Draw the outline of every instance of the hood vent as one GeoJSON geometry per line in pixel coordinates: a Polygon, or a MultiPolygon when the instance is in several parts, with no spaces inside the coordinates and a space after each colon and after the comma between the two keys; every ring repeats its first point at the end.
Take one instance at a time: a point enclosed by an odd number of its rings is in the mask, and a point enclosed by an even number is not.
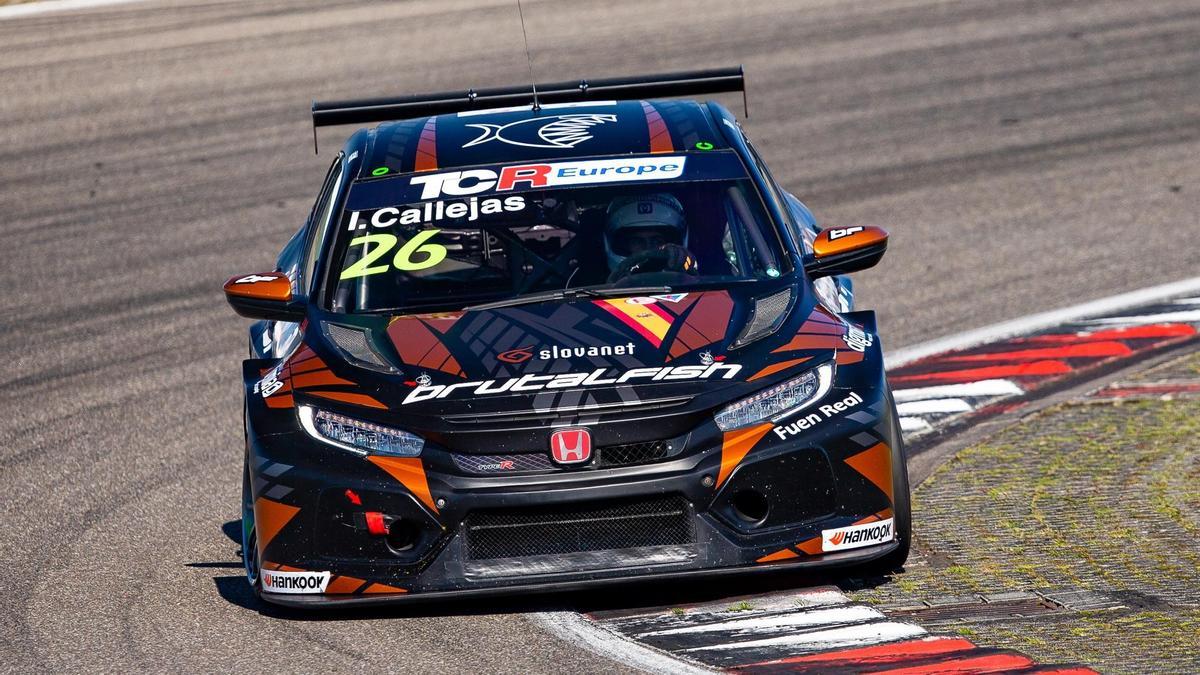
{"type": "Polygon", "coordinates": [[[772,334],[777,331],[786,317],[791,306],[793,298],[793,290],[789,287],[767,296],[755,299],[747,325],[733,344],[731,348],[739,348],[772,334]]]}
{"type": "Polygon", "coordinates": [[[381,357],[370,344],[367,334],[364,330],[330,323],[323,323],[326,335],[344,354],[354,364],[365,368],[392,373],[397,371],[381,357]]]}

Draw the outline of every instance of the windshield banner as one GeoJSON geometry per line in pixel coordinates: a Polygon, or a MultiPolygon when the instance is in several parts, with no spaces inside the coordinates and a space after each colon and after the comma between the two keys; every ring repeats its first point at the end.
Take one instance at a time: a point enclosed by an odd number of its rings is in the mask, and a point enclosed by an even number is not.
{"type": "Polygon", "coordinates": [[[400,176],[362,182],[352,188],[346,210],[361,211],[428,200],[539,190],[564,186],[581,186],[636,182],[743,178],[747,174],[735,154],[722,152],[709,155],[676,155],[611,158],[522,164],[400,176]]]}

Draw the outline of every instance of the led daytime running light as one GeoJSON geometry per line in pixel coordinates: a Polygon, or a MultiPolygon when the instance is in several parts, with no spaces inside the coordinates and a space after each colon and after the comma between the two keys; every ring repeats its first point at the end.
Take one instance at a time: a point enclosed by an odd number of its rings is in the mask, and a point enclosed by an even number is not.
{"type": "Polygon", "coordinates": [[[833,384],[834,363],[830,361],[822,364],[799,376],[759,392],[724,408],[714,415],[714,421],[723,432],[733,430],[768,419],[774,424],[804,409],[821,399],[828,393],[833,384]]]}
{"type": "Polygon", "coordinates": [[[385,426],[306,406],[299,406],[298,413],[301,425],[310,436],[322,442],[362,456],[370,454],[406,457],[418,457],[423,449],[424,440],[413,434],[385,426]]]}

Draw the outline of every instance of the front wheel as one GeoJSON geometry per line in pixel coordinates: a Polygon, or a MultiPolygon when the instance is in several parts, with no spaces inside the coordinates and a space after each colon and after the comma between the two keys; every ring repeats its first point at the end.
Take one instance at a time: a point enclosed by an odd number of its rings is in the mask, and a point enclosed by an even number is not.
{"type": "Polygon", "coordinates": [[[893,505],[895,534],[900,547],[885,556],[863,565],[863,571],[870,575],[879,575],[888,574],[903,567],[910,553],[912,537],[912,524],[910,490],[907,467],[907,457],[899,421],[899,417],[889,385],[885,395],[891,417],[892,435],[894,440],[891,450],[893,486],[893,505]]]}
{"type": "Polygon", "coordinates": [[[247,581],[256,595],[261,594],[261,584],[260,575],[261,563],[257,540],[257,533],[254,521],[254,501],[252,492],[248,450],[244,461],[243,474],[241,519],[242,529],[242,550],[245,572],[247,581]]]}

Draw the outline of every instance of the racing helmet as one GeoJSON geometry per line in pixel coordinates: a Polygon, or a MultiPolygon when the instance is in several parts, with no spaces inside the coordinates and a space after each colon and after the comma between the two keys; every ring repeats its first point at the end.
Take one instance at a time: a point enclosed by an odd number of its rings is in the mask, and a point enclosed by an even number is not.
{"type": "Polygon", "coordinates": [[[619,197],[613,200],[607,210],[604,243],[609,269],[614,271],[631,252],[628,239],[635,232],[661,231],[670,242],[687,247],[687,229],[682,205],[678,199],[668,193],[652,193],[644,195],[619,197]]]}

